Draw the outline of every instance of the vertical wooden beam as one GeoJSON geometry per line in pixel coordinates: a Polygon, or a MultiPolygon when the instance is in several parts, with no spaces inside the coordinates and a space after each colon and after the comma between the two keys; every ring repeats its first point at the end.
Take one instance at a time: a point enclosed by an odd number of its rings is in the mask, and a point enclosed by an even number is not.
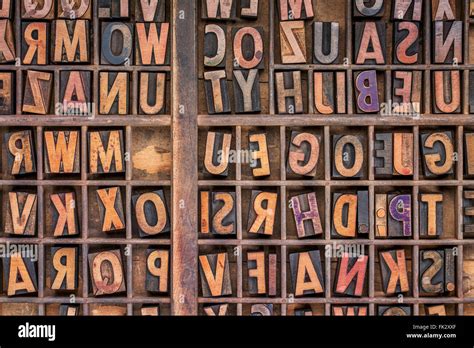
{"type": "Polygon", "coordinates": [[[173,99],[172,114],[173,164],[172,179],[172,213],[173,229],[171,238],[172,244],[172,287],[171,310],[173,315],[197,315],[198,308],[197,304],[198,292],[197,270],[198,248],[197,237],[198,226],[197,215],[198,188],[197,165],[197,141],[198,137],[197,120],[198,111],[196,37],[191,34],[196,32],[196,2],[187,0],[173,0],[172,7],[173,37],[173,46],[172,93],[173,99]]]}

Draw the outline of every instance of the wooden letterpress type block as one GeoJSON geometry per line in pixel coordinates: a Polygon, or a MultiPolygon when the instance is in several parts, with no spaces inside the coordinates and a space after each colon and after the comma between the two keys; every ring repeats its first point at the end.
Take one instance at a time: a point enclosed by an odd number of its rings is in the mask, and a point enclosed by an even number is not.
{"type": "Polygon", "coordinates": [[[278,114],[300,114],[304,112],[302,88],[301,71],[287,71],[283,72],[275,72],[276,84],[277,104],[278,114]]]}
{"type": "Polygon", "coordinates": [[[113,18],[111,19],[128,18],[130,15],[130,4],[129,0],[98,0],[98,17],[101,18],[108,19],[113,18]]]}
{"type": "Polygon", "coordinates": [[[79,313],[80,305],[66,304],[61,304],[59,308],[59,315],[62,316],[79,316],[79,313]]]}
{"type": "Polygon", "coordinates": [[[473,17],[474,15],[474,0],[470,0],[470,17],[473,17]]]}
{"type": "Polygon", "coordinates": [[[0,19],[0,63],[9,63],[14,62],[16,58],[14,38],[11,21],[4,19],[0,19]]]}
{"type": "Polygon", "coordinates": [[[314,22],[313,27],[313,63],[318,64],[333,64],[339,59],[339,54],[340,26],[338,22],[314,22]]]}
{"type": "Polygon", "coordinates": [[[359,257],[350,257],[349,254],[344,254],[338,261],[334,286],[334,292],[339,295],[353,296],[362,297],[366,283],[366,277],[368,262],[368,255],[362,255],[359,257]]]}
{"type": "Polygon", "coordinates": [[[79,269],[78,267],[79,251],[78,247],[70,246],[66,247],[52,247],[51,250],[51,290],[75,291],[78,287],[78,279],[79,269]]]}
{"type": "Polygon", "coordinates": [[[63,115],[91,115],[93,112],[92,108],[91,81],[91,71],[60,71],[60,101],[62,105],[59,112],[63,115]]]}
{"type": "Polygon", "coordinates": [[[385,23],[381,22],[355,22],[355,57],[354,59],[356,64],[386,64],[387,48],[385,23]]]}
{"type": "Polygon", "coordinates": [[[226,70],[217,70],[215,71],[208,71],[204,73],[205,82],[204,82],[206,98],[208,109],[208,114],[215,114],[230,113],[231,111],[230,100],[227,82],[226,79],[226,70]]]}
{"type": "Polygon", "coordinates": [[[313,178],[315,177],[320,154],[320,141],[319,137],[311,133],[292,131],[290,140],[287,164],[287,173],[313,178]]]}
{"type": "Polygon", "coordinates": [[[139,86],[140,91],[139,95],[139,110],[140,114],[151,115],[156,115],[164,113],[166,108],[165,102],[166,90],[166,73],[152,72],[139,72],[140,79],[139,86]]]}
{"type": "Polygon", "coordinates": [[[333,135],[333,150],[334,148],[333,157],[333,177],[340,178],[360,178],[363,176],[364,154],[364,149],[361,140],[358,136],[350,135],[333,135]]]}
{"type": "Polygon", "coordinates": [[[224,252],[224,253],[204,255],[199,255],[199,268],[201,283],[203,297],[218,297],[232,295],[232,289],[230,277],[230,271],[228,254],[224,252]]]}
{"type": "Polygon", "coordinates": [[[420,200],[419,204],[420,214],[420,226],[419,224],[420,232],[420,236],[425,237],[437,237],[442,236],[443,232],[443,194],[420,194],[420,200]]]}
{"type": "Polygon", "coordinates": [[[455,17],[456,9],[456,0],[433,0],[431,8],[432,10],[432,21],[453,21],[457,18],[455,17]]]}
{"type": "Polygon", "coordinates": [[[50,199],[53,207],[52,214],[52,220],[54,228],[54,237],[60,237],[79,235],[80,231],[78,212],[78,205],[76,200],[76,196],[74,192],[68,192],[66,193],[51,194],[50,199]]]}
{"type": "Polygon", "coordinates": [[[241,0],[240,3],[240,17],[243,18],[251,20],[254,19],[254,20],[258,18],[259,12],[259,0],[241,0]]]}
{"type": "Polygon", "coordinates": [[[401,176],[409,176],[413,175],[414,165],[414,137],[412,133],[393,133],[393,163],[394,175],[401,176]]]}
{"type": "Polygon", "coordinates": [[[313,316],[313,313],[311,308],[304,308],[302,309],[295,309],[294,312],[294,316],[313,316]]]}
{"type": "Polygon", "coordinates": [[[11,72],[0,72],[0,115],[10,115],[15,114],[14,105],[15,107],[14,96],[15,98],[14,87],[14,74],[11,72]]]}
{"type": "Polygon", "coordinates": [[[464,162],[465,162],[464,169],[464,175],[470,177],[474,175],[474,133],[464,133],[464,143],[465,141],[464,149],[465,153],[464,162]]]}
{"type": "Polygon", "coordinates": [[[252,190],[251,199],[251,203],[249,211],[247,229],[248,233],[267,235],[273,236],[276,213],[278,197],[277,193],[252,190]]]}
{"type": "Polygon", "coordinates": [[[109,188],[100,189],[96,190],[98,204],[99,208],[100,220],[102,222],[101,231],[107,233],[120,231],[125,229],[125,221],[123,208],[123,204],[121,196],[121,192],[119,187],[113,187],[109,188]]]}
{"type": "Polygon", "coordinates": [[[368,310],[367,306],[334,306],[333,304],[332,309],[332,315],[335,316],[367,316],[368,314],[368,310]]]}
{"type": "Polygon", "coordinates": [[[231,148],[232,134],[227,133],[213,132],[208,132],[207,136],[206,145],[204,164],[204,173],[216,176],[228,177],[230,149],[231,148]]]}
{"type": "Polygon", "coordinates": [[[290,254],[290,264],[292,287],[295,297],[321,294],[324,293],[324,284],[323,271],[321,263],[320,254],[319,250],[310,251],[290,254]]]}
{"type": "Polygon", "coordinates": [[[226,316],[228,311],[228,304],[218,304],[216,305],[212,305],[206,306],[203,308],[204,312],[207,316],[226,316]]]}
{"type": "Polygon", "coordinates": [[[461,76],[459,71],[452,71],[434,71],[433,74],[434,91],[433,108],[434,113],[461,113],[461,76]]]}
{"type": "Polygon", "coordinates": [[[23,94],[23,98],[22,113],[39,114],[45,115],[50,112],[50,108],[52,96],[53,74],[49,72],[28,70],[26,74],[26,79],[23,94]]]}
{"type": "Polygon", "coordinates": [[[379,255],[381,270],[383,291],[387,295],[392,295],[401,293],[405,293],[409,291],[409,284],[406,263],[405,252],[402,248],[398,250],[395,250],[380,252],[379,255]]]}
{"type": "Polygon", "coordinates": [[[380,111],[380,106],[378,90],[377,73],[375,70],[370,70],[366,71],[355,73],[355,96],[357,101],[356,104],[356,109],[358,113],[376,113],[380,111]]]}
{"type": "Polygon", "coordinates": [[[101,28],[102,33],[101,40],[101,64],[116,65],[132,65],[134,44],[133,41],[133,26],[131,23],[113,22],[103,22],[101,28]]]}
{"type": "Polygon", "coordinates": [[[137,10],[135,14],[137,21],[150,22],[165,22],[166,12],[167,0],[140,0],[136,2],[136,8],[137,10]]]}
{"type": "Polygon", "coordinates": [[[146,263],[146,290],[153,293],[168,293],[169,275],[169,258],[170,254],[168,250],[152,249],[147,249],[146,254],[147,258],[146,263]]]}
{"type": "Polygon", "coordinates": [[[164,192],[163,190],[156,190],[158,191],[148,192],[140,194],[136,194],[132,196],[132,200],[134,209],[134,229],[138,230],[140,237],[148,237],[170,232],[170,220],[164,192]]]}
{"type": "Polygon", "coordinates": [[[309,19],[314,17],[313,0],[298,0],[294,1],[286,0],[278,0],[278,8],[280,16],[280,21],[295,20],[309,19]]]}
{"type": "Polygon", "coordinates": [[[12,14],[12,0],[3,0],[1,5],[0,6],[0,18],[4,18],[6,19],[11,18],[12,14]]]}
{"type": "Polygon", "coordinates": [[[408,65],[421,63],[422,59],[421,44],[420,45],[421,36],[420,23],[412,22],[396,22],[394,25],[394,64],[403,64],[408,65]]]}
{"type": "Polygon", "coordinates": [[[368,17],[382,17],[384,13],[384,0],[367,1],[365,0],[354,0],[353,5],[354,17],[361,17],[363,18],[368,17]]]}
{"type": "Polygon", "coordinates": [[[394,20],[407,21],[420,22],[422,18],[423,12],[423,0],[393,0],[393,6],[392,19],[394,20]]]}
{"type": "Polygon", "coordinates": [[[276,296],[277,294],[277,264],[278,258],[277,254],[271,253],[268,256],[268,296],[276,296]]]}
{"type": "Polygon", "coordinates": [[[261,111],[260,94],[260,83],[259,72],[256,68],[251,70],[233,70],[233,83],[235,106],[235,113],[257,113],[261,111]]]}
{"type": "Polygon", "coordinates": [[[54,19],[54,6],[55,0],[38,0],[40,1],[32,0],[21,0],[21,19],[54,19]]]}
{"type": "Polygon", "coordinates": [[[387,225],[387,194],[376,194],[375,197],[375,236],[378,237],[384,238],[388,236],[387,225]]]}
{"type": "Polygon", "coordinates": [[[387,176],[391,176],[393,173],[393,165],[392,161],[393,151],[393,137],[392,133],[376,133],[375,136],[375,144],[374,142],[375,154],[374,159],[375,173],[376,175],[387,176]]]}
{"type": "Polygon", "coordinates": [[[169,54],[168,50],[169,34],[169,23],[136,23],[136,42],[138,42],[136,53],[136,65],[162,65],[169,64],[169,54]]]}
{"type": "Polygon", "coordinates": [[[22,64],[27,65],[46,65],[49,61],[49,42],[50,38],[49,27],[49,23],[43,22],[22,22],[22,40],[21,44],[22,58],[22,64]]]}
{"type": "MultiPolygon", "coordinates": [[[[3,259],[3,276],[5,280],[5,284],[7,296],[11,297],[12,296],[24,295],[28,294],[31,295],[36,293],[38,288],[37,273],[37,262],[32,256],[23,256],[21,252],[15,251],[3,259]]],[[[17,247],[27,247],[24,245],[20,245],[17,247]]]]}
{"type": "Polygon", "coordinates": [[[249,135],[249,149],[251,154],[252,162],[251,160],[252,175],[257,178],[269,176],[271,174],[270,167],[269,154],[268,150],[266,133],[253,133],[249,135]]]}
{"type": "Polygon", "coordinates": [[[202,0],[202,19],[217,20],[232,20],[236,18],[236,14],[237,0],[202,0]]]}
{"type": "Polygon", "coordinates": [[[358,234],[365,235],[369,233],[369,194],[367,190],[357,191],[357,230],[358,234]]]}
{"type": "Polygon", "coordinates": [[[283,64],[294,64],[307,63],[307,56],[305,38],[305,21],[288,21],[286,22],[280,22],[280,40],[281,60],[283,64]]]}
{"type": "Polygon", "coordinates": [[[304,238],[322,234],[323,230],[317,202],[316,193],[312,192],[313,193],[304,194],[297,196],[291,197],[291,209],[292,207],[298,238],[304,238]]]}
{"type": "Polygon", "coordinates": [[[125,171],[124,156],[123,130],[112,130],[110,131],[92,131],[88,133],[89,161],[89,174],[103,174],[122,173],[125,171]]]}
{"type": "Polygon", "coordinates": [[[210,200],[211,192],[209,191],[202,191],[201,190],[199,199],[200,211],[200,231],[198,232],[205,234],[209,234],[210,232],[210,224],[211,218],[212,218],[210,213],[211,211],[210,200]]]}
{"type": "Polygon", "coordinates": [[[233,46],[233,69],[264,69],[264,54],[263,31],[263,27],[243,27],[241,28],[235,28],[232,30],[233,46]]]}
{"type": "Polygon", "coordinates": [[[86,63],[90,62],[89,43],[89,21],[85,20],[56,20],[53,22],[52,31],[54,34],[54,45],[52,49],[52,61],[55,63],[86,63]]]}
{"type": "Polygon", "coordinates": [[[58,17],[60,18],[73,19],[71,20],[78,19],[91,19],[91,15],[92,1],[90,0],[78,0],[66,1],[62,0],[58,2],[58,17]]]}
{"type": "Polygon", "coordinates": [[[412,237],[412,211],[411,194],[389,194],[388,197],[388,207],[389,211],[388,218],[388,236],[392,238],[403,237],[412,237]]]}
{"type": "Polygon", "coordinates": [[[463,231],[465,235],[472,235],[474,232],[474,205],[472,201],[474,200],[474,191],[469,190],[465,190],[464,193],[464,200],[463,204],[464,210],[464,229],[463,231]]]}
{"type": "Polygon", "coordinates": [[[381,316],[411,316],[411,307],[409,306],[378,306],[378,315],[381,316]]]}
{"type": "Polygon", "coordinates": [[[126,279],[123,267],[123,262],[120,248],[116,250],[104,251],[96,253],[92,253],[88,255],[89,271],[92,288],[92,292],[93,296],[100,296],[118,294],[126,291],[126,279]]]}
{"type": "Polygon", "coordinates": [[[80,147],[79,143],[80,137],[80,131],[44,131],[44,142],[45,172],[53,174],[63,174],[80,173],[80,154],[79,156],[80,147]]]}
{"type": "Polygon", "coordinates": [[[333,193],[333,205],[332,228],[331,233],[332,237],[339,238],[343,237],[346,238],[355,238],[357,230],[357,218],[358,202],[357,195],[351,194],[333,193]]]}
{"type": "Polygon", "coordinates": [[[273,304],[255,304],[251,306],[251,311],[250,315],[253,316],[272,316],[274,312],[273,311],[273,304]]]}
{"type": "Polygon", "coordinates": [[[20,192],[8,192],[6,199],[6,208],[4,211],[4,232],[9,235],[30,236],[35,236],[36,232],[37,204],[37,195],[32,193],[20,192]]]}
{"type": "Polygon", "coordinates": [[[455,248],[448,248],[444,250],[444,292],[453,292],[456,288],[456,275],[455,266],[457,253],[455,253],[455,248]]]}
{"type": "Polygon", "coordinates": [[[267,289],[266,261],[265,252],[261,251],[262,252],[248,252],[247,255],[248,279],[248,290],[250,295],[266,295],[268,290],[267,289]]]}
{"type": "Polygon", "coordinates": [[[212,214],[211,233],[218,235],[236,235],[236,209],[235,192],[212,192],[212,214]]]}
{"type": "Polygon", "coordinates": [[[425,309],[427,317],[428,316],[446,316],[446,309],[445,305],[425,305],[425,309]]]}
{"type": "Polygon", "coordinates": [[[393,92],[392,99],[393,103],[392,108],[394,114],[411,115],[416,114],[420,114],[421,110],[421,105],[422,75],[422,71],[395,71],[393,74],[393,92]]]}
{"type": "Polygon", "coordinates": [[[446,132],[424,133],[421,134],[421,146],[423,161],[422,160],[423,165],[424,175],[429,178],[433,177],[453,174],[454,172],[453,168],[455,159],[454,154],[454,149],[453,136],[452,132],[448,131],[446,132]]]}
{"type": "Polygon", "coordinates": [[[155,306],[143,306],[140,310],[141,317],[142,316],[159,316],[159,306],[157,305],[155,306]]]}
{"type": "Polygon", "coordinates": [[[214,24],[208,24],[205,26],[204,47],[204,66],[212,68],[225,68],[226,62],[226,26],[222,25],[214,24]]]}
{"type": "Polygon", "coordinates": [[[12,175],[20,175],[36,173],[36,169],[35,150],[32,131],[28,130],[11,133],[5,133],[4,138],[5,146],[7,150],[8,172],[12,175]]]}
{"type": "Polygon", "coordinates": [[[423,295],[436,294],[440,294],[444,292],[444,250],[421,250],[420,253],[420,294],[423,295]]]}
{"type": "Polygon", "coordinates": [[[463,63],[463,25],[462,21],[445,22],[443,21],[434,21],[433,38],[433,63],[448,64],[459,64],[463,63]]]}
{"type": "Polygon", "coordinates": [[[322,114],[333,114],[335,113],[342,114],[346,113],[346,83],[345,72],[314,72],[313,76],[314,84],[314,104],[316,112],[322,114]]]}

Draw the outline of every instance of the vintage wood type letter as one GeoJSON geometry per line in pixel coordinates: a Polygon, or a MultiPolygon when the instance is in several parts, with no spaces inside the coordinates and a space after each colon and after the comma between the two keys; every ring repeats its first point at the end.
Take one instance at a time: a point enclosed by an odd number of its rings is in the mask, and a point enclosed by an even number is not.
{"type": "Polygon", "coordinates": [[[269,155],[267,143],[267,138],[266,133],[250,133],[249,136],[249,149],[251,154],[252,162],[251,160],[252,175],[257,178],[266,177],[271,174],[270,169],[269,155]]]}
{"type": "Polygon", "coordinates": [[[463,25],[462,21],[456,21],[452,22],[444,21],[434,21],[433,44],[433,63],[448,64],[459,64],[463,63],[463,25]]]}
{"type": "Polygon", "coordinates": [[[170,232],[170,222],[168,210],[165,197],[163,190],[159,190],[155,191],[132,195],[132,200],[134,208],[134,223],[136,224],[134,229],[138,231],[141,237],[148,237],[170,232]]]}
{"type": "Polygon", "coordinates": [[[421,133],[421,146],[423,161],[422,160],[423,165],[424,175],[429,178],[434,177],[453,174],[454,172],[453,168],[455,159],[454,154],[453,134],[449,131],[444,132],[426,133],[421,133]]]}
{"type": "Polygon", "coordinates": [[[58,18],[77,19],[81,18],[86,19],[91,19],[91,10],[92,0],[62,0],[58,2],[58,18]]]}
{"type": "Polygon", "coordinates": [[[121,196],[121,191],[119,187],[113,187],[109,188],[99,189],[96,191],[99,209],[100,219],[102,223],[101,231],[106,233],[111,232],[116,232],[125,229],[125,222],[122,199],[121,196]]]}
{"type": "Polygon", "coordinates": [[[136,0],[136,6],[137,10],[135,14],[137,18],[137,21],[152,22],[162,22],[165,20],[167,0],[136,0]]]}
{"type": "Polygon", "coordinates": [[[232,139],[232,134],[227,133],[215,132],[210,131],[207,134],[206,146],[204,164],[204,173],[212,175],[217,176],[227,177],[229,173],[229,161],[230,151],[232,139]]]}
{"type": "Polygon", "coordinates": [[[388,220],[388,233],[389,237],[395,238],[400,237],[408,237],[412,236],[412,211],[411,194],[389,194],[388,197],[388,207],[389,211],[388,220]]]}
{"type": "Polygon", "coordinates": [[[28,130],[11,133],[5,133],[4,140],[7,151],[7,157],[9,172],[12,175],[20,175],[36,173],[36,169],[35,150],[33,142],[33,136],[32,131],[28,130]]]}
{"type": "Polygon", "coordinates": [[[226,26],[222,25],[214,24],[208,24],[205,26],[204,47],[204,66],[212,68],[225,68],[226,60],[226,26]]]}
{"type": "Polygon", "coordinates": [[[50,19],[54,18],[54,6],[55,0],[42,0],[38,1],[32,0],[21,0],[21,19],[50,19]]]}
{"type": "Polygon", "coordinates": [[[251,204],[249,209],[247,229],[249,233],[268,235],[273,235],[276,213],[278,197],[278,193],[260,191],[252,190],[251,197],[251,204]]]}
{"type": "Polygon", "coordinates": [[[364,148],[361,141],[358,136],[350,135],[333,135],[333,177],[338,178],[359,178],[363,176],[364,154],[364,148]]]}
{"type": "Polygon", "coordinates": [[[334,193],[333,197],[332,234],[331,232],[332,237],[338,238],[342,237],[347,238],[355,238],[357,229],[357,214],[358,208],[357,204],[358,202],[357,195],[353,194],[348,194],[334,193]]]}
{"type": "Polygon", "coordinates": [[[125,171],[124,158],[123,130],[113,130],[111,131],[95,131],[89,132],[89,173],[94,174],[102,174],[121,173],[125,171]]]}
{"type": "MultiPolygon", "coordinates": [[[[33,257],[22,256],[22,252],[16,251],[4,258],[3,263],[3,275],[5,282],[6,292],[7,296],[30,295],[36,293],[38,288],[36,261],[33,257]]],[[[29,247],[32,248],[31,244],[29,247]]]]}
{"type": "Polygon", "coordinates": [[[287,71],[283,72],[275,72],[278,114],[300,114],[304,112],[302,88],[301,71],[287,71]]]}
{"type": "Polygon", "coordinates": [[[355,83],[356,109],[358,113],[376,113],[380,111],[379,95],[377,77],[377,72],[374,70],[370,70],[366,71],[355,73],[355,83]]]}
{"type": "Polygon", "coordinates": [[[364,255],[359,257],[350,257],[349,254],[345,254],[338,259],[338,264],[335,277],[334,290],[335,294],[350,296],[362,296],[366,285],[366,275],[368,263],[368,256],[364,255]]]}
{"type": "Polygon", "coordinates": [[[49,113],[52,96],[53,74],[49,72],[28,70],[26,74],[26,79],[24,89],[22,111],[23,113],[34,114],[40,114],[45,115],[49,113]]]}
{"type": "Polygon", "coordinates": [[[104,251],[96,253],[92,253],[88,255],[89,269],[93,296],[102,296],[122,293],[126,291],[126,281],[123,266],[121,251],[122,250],[118,249],[116,250],[104,251]]]}
{"type": "Polygon", "coordinates": [[[235,19],[236,15],[236,6],[237,0],[202,0],[202,18],[205,19],[224,20],[228,20],[235,19]]]}
{"type": "Polygon", "coordinates": [[[354,17],[379,17],[383,16],[384,10],[384,0],[375,0],[371,1],[361,0],[354,0],[353,3],[354,13],[354,17]]]}
{"type": "Polygon", "coordinates": [[[49,23],[43,22],[22,22],[22,44],[21,48],[22,52],[22,64],[27,65],[33,64],[36,65],[44,65],[48,64],[49,58],[49,42],[50,38],[49,31],[49,23]]]}
{"type": "Polygon", "coordinates": [[[6,206],[4,212],[4,230],[5,234],[19,236],[35,236],[36,232],[37,202],[37,195],[33,193],[23,192],[9,192],[6,196],[6,206]]]}
{"type": "Polygon", "coordinates": [[[310,193],[292,197],[290,202],[294,217],[298,238],[304,238],[322,234],[323,230],[315,191],[310,193]]]}
{"type": "Polygon", "coordinates": [[[230,99],[228,89],[228,85],[226,79],[226,70],[216,70],[214,71],[208,71],[204,73],[205,82],[204,82],[208,111],[209,114],[216,114],[229,113],[231,112],[230,99]]]}
{"type": "Polygon", "coordinates": [[[57,174],[75,174],[80,173],[80,157],[79,153],[80,149],[80,131],[45,131],[44,134],[45,169],[46,173],[57,174]]]}
{"type": "Polygon", "coordinates": [[[52,55],[52,59],[54,63],[88,63],[90,60],[89,45],[89,21],[85,20],[57,20],[53,22],[53,32],[55,37],[52,55]]]}
{"type": "Polygon", "coordinates": [[[394,25],[394,64],[403,64],[408,65],[421,63],[422,59],[422,55],[420,41],[421,36],[420,31],[420,24],[415,22],[396,22],[394,25]]]}
{"type": "Polygon", "coordinates": [[[51,270],[51,290],[75,291],[78,287],[78,276],[79,272],[78,265],[78,261],[79,257],[78,252],[79,251],[78,247],[70,246],[66,247],[51,247],[51,260],[52,265],[51,270]]]}
{"type": "Polygon", "coordinates": [[[436,194],[430,194],[424,193],[420,195],[420,203],[419,201],[420,217],[419,232],[421,237],[437,237],[442,236],[443,232],[443,194],[440,193],[436,194]]]}
{"type": "MultiPolygon", "coordinates": [[[[62,102],[61,108],[59,109],[59,113],[65,115],[91,115],[93,112],[92,107],[91,84],[92,79],[91,77],[92,73],[89,71],[60,71],[60,102],[62,102]]],[[[58,113],[58,109],[56,109],[56,113],[58,113]]]]}
{"type": "Polygon", "coordinates": [[[130,84],[128,72],[99,72],[99,86],[100,90],[99,101],[99,113],[105,115],[110,114],[115,115],[125,115],[129,113],[129,101],[130,95],[129,86],[130,84]]]}
{"type": "Polygon", "coordinates": [[[281,60],[283,64],[292,64],[307,63],[307,56],[305,40],[305,25],[304,21],[289,21],[285,22],[280,22],[280,30],[281,60]]]}
{"type": "Polygon", "coordinates": [[[136,51],[136,65],[163,65],[169,63],[168,54],[169,23],[136,23],[136,36],[138,44],[136,51]]]}
{"type": "Polygon", "coordinates": [[[421,71],[395,71],[393,74],[393,89],[392,102],[393,100],[392,110],[393,114],[410,115],[418,115],[421,111],[421,93],[423,80],[421,71]]]}
{"type": "Polygon", "coordinates": [[[235,113],[257,113],[261,111],[260,94],[260,77],[258,69],[252,69],[250,70],[233,70],[233,82],[235,106],[235,113]]]}
{"type": "Polygon", "coordinates": [[[228,254],[224,252],[224,253],[205,255],[199,255],[199,268],[202,291],[202,295],[205,297],[218,297],[232,295],[232,289],[230,277],[230,271],[228,254]]]}
{"type": "Polygon", "coordinates": [[[313,39],[313,48],[314,54],[313,59],[313,63],[318,64],[333,64],[338,60],[339,56],[340,25],[336,22],[314,22],[313,27],[314,34],[313,39]]]}
{"type": "Polygon", "coordinates": [[[160,249],[151,248],[146,250],[146,290],[153,293],[168,293],[169,266],[169,258],[170,254],[168,250],[164,250],[160,249]]]}
{"type": "Polygon", "coordinates": [[[377,237],[384,238],[388,236],[387,221],[387,194],[376,194],[375,197],[375,236],[377,237]]]}
{"type": "Polygon", "coordinates": [[[440,294],[444,292],[444,250],[421,250],[420,253],[420,295],[433,294],[440,294]]]}
{"type": "Polygon", "coordinates": [[[413,175],[414,165],[414,138],[412,133],[393,133],[393,163],[394,175],[401,176],[409,176],[413,175]]]}
{"type": "Polygon", "coordinates": [[[355,22],[355,60],[356,64],[386,64],[386,34],[385,23],[381,22],[355,22]]]}
{"type": "Polygon", "coordinates": [[[52,219],[54,227],[53,232],[55,237],[71,236],[78,235],[80,232],[78,209],[75,192],[63,193],[51,194],[50,198],[52,205],[52,219]]]}
{"type": "Polygon", "coordinates": [[[315,178],[320,152],[320,138],[312,133],[292,131],[291,134],[291,139],[289,147],[287,166],[287,173],[301,176],[305,176],[309,178],[315,178]]]}
{"type": "Polygon", "coordinates": [[[393,0],[393,8],[392,19],[394,20],[407,21],[411,21],[420,22],[422,18],[423,12],[422,13],[423,7],[423,0],[393,0]]]}
{"type": "Polygon", "coordinates": [[[130,0],[98,0],[98,5],[99,9],[98,10],[99,18],[103,18],[107,19],[114,18],[112,19],[119,18],[128,18],[130,14],[130,0]]]}
{"type": "Polygon", "coordinates": [[[101,64],[120,65],[131,65],[133,57],[133,27],[131,23],[111,22],[103,22],[102,25],[101,50],[101,64]]]}
{"type": "Polygon", "coordinates": [[[342,114],[346,113],[346,79],[345,72],[317,72],[315,71],[313,75],[314,100],[315,112],[322,114],[342,114]]]}
{"type": "Polygon", "coordinates": [[[383,290],[386,295],[392,295],[401,293],[405,293],[409,291],[409,285],[406,262],[405,252],[402,248],[398,250],[395,250],[380,252],[380,261],[382,280],[382,284],[383,290]]]}
{"type": "Polygon", "coordinates": [[[154,72],[139,72],[140,79],[139,86],[140,91],[139,102],[139,110],[140,114],[151,115],[155,115],[164,113],[166,108],[165,102],[167,78],[166,73],[154,72]]]}
{"type": "Polygon", "coordinates": [[[233,69],[264,69],[264,52],[263,31],[263,27],[244,27],[242,28],[235,28],[232,30],[233,44],[233,69]]]}
{"type": "Polygon", "coordinates": [[[434,91],[433,106],[433,113],[461,113],[461,78],[460,71],[454,70],[449,71],[433,71],[433,87],[434,91]]]}
{"type": "Polygon", "coordinates": [[[0,115],[10,115],[15,114],[15,109],[14,111],[15,106],[14,99],[15,95],[14,88],[14,74],[11,72],[0,72],[0,115]]]}
{"type": "Polygon", "coordinates": [[[313,8],[314,4],[314,0],[277,0],[278,8],[280,16],[281,21],[293,20],[310,19],[314,17],[314,10],[313,8]]]}
{"type": "Polygon", "coordinates": [[[212,214],[211,233],[218,235],[232,235],[236,234],[236,201],[234,192],[212,192],[212,214]]]}
{"type": "Polygon", "coordinates": [[[321,263],[320,253],[319,249],[307,252],[293,253],[289,255],[290,263],[292,286],[295,297],[314,295],[324,293],[324,284],[323,271],[321,263]]]}

